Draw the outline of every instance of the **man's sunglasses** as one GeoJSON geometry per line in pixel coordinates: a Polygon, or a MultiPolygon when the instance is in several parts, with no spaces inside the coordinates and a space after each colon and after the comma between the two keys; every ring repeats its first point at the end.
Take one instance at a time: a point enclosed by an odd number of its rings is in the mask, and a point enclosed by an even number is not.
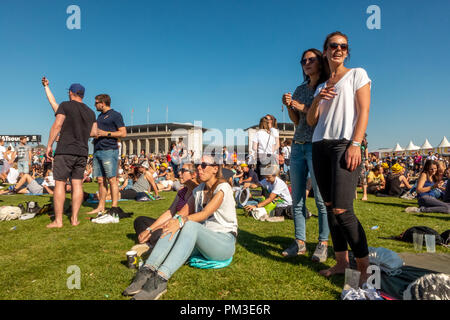
{"type": "Polygon", "coordinates": [[[344,43],[337,43],[333,42],[328,45],[332,50],[333,48],[333,50],[338,48],[339,46],[343,51],[344,49],[344,51],[348,49],[348,44],[344,43]]]}
{"type": "Polygon", "coordinates": [[[303,66],[307,64],[308,62],[315,63],[313,62],[317,61],[317,57],[313,57],[309,58],[305,58],[300,61],[301,65],[303,65],[303,66]]]}
{"type": "Polygon", "coordinates": [[[209,166],[217,166],[217,164],[211,164],[203,162],[201,164],[197,164],[196,166],[198,169],[198,165],[199,167],[200,165],[203,170],[207,168],[209,166]]]}
{"type": "Polygon", "coordinates": [[[182,168],[181,167],[180,171],[182,174],[188,172],[192,174],[193,172],[193,171],[188,169],[182,168]]]}

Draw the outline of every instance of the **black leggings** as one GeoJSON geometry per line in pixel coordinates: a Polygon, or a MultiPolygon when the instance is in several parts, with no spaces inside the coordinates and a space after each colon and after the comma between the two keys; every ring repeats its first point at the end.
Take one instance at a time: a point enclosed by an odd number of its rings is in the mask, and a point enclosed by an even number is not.
{"type": "MultiPolygon", "coordinates": [[[[151,225],[156,221],[156,219],[144,216],[140,216],[135,219],[134,224],[134,228],[136,232],[136,235],[138,235],[151,225]]],[[[150,244],[154,246],[159,239],[162,233],[162,229],[157,229],[159,230],[154,231],[151,236],[149,240],[150,244]]]]}
{"type": "Polygon", "coordinates": [[[351,172],[346,168],[345,154],[350,142],[347,140],[324,140],[313,143],[312,151],[314,172],[320,192],[325,203],[331,203],[331,206],[327,206],[328,222],[335,252],[341,252],[346,251],[349,244],[356,258],[362,258],[368,256],[368,247],[365,232],[355,214],[353,208],[353,202],[359,175],[360,165],[355,171],[351,172]],[[333,209],[345,209],[345,213],[337,214],[333,213],[333,209]]]}

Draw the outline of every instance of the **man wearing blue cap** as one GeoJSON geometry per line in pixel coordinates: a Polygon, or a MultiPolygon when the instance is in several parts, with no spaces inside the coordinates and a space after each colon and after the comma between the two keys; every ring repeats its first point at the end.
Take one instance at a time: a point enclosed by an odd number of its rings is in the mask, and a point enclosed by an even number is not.
{"type": "Polygon", "coordinates": [[[59,138],[55,152],[53,163],[53,173],[55,182],[54,197],[54,202],[55,220],[46,228],[61,228],[63,225],[62,217],[65,198],[65,186],[67,179],[71,179],[72,187],[72,208],[71,223],[74,227],[79,224],[78,217],[78,212],[81,206],[83,199],[83,195],[82,182],[87,161],[88,153],[88,140],[90,136],[97,136],[97,130],[95,113],[87,106],[83,102],[85,88],[80,84],[72,84],[69,89],[69,100],[58,105],[55,100],[48,86],[48,80],[43,78],[42,83],[46,91],[48,99],[55,113],[55,120],[51,128],[47,147],[46,156],[51,158],[52,146],[59,133],[59,138]]]}

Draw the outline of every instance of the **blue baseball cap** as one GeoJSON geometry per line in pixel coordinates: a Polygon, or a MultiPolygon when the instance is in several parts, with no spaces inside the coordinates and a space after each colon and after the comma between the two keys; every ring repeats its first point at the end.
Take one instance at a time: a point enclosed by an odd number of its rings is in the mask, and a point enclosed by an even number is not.
{"type": "Polygon", "coordinates": [[[84,96],[85,90],[85,89],[81,84],[75,83],[70,86],[69,91],[80,96],[84,96]]]}

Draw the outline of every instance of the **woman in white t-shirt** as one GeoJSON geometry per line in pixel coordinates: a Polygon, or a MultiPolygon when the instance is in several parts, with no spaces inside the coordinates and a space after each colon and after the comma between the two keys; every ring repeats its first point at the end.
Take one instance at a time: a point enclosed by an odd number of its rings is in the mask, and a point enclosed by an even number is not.
{"type": "Polygon", "coordinates": [[[252,155],[253,159],[256,159],[256,170],[258,175],[259,181],[263,179],[264,172],[261,172],[264,168],[274,164],[278,165],[278,160],[279,136],[279,132],[276,126],[276,119],[270,115],[266,115],[260,119],[259,125],[259,129],[256,133],[252,140],[252,155]]]}
{"type": "Polygon", "coordinates": [[[203,156],[200,164],[196,165],[198,179],[201,183],[193,192],[187,203],[174,218],[168,221],[163,228],[163,233],[145,264],[139,271],[134,280],[135,286],[142,285],[142,289],[135,295],[134,300],[156,300],[166,291],[168,279],[192,256],[202,255],[206,260],[227,261],[234,255],[238,225],[235,206],[236,206],[231,186],[222,178],[220,166],[214,163],[214,159],[210,156],[203,156]]]}
{"type": "Polygon", "coordinates": [[[310,126],[316,125],[312,140],[313,144],[313,164],[315,176],[322,196],[326,206],[330,231],[336,256],[337,264],[331,268],[321,271],[321,274],[328,277],[334,274],[343,274],[349,265],[348,254],[348,244],[356,257],[357,269],[361,272],[360,285],[368,279],[367,270],[369,264],[367,239],[363,229],[353,210],[353,201],[358,180],[361,160],[361,143],[365,135],[369,115],[371,82],[365,70],[361,68],[349,69],[344,66],[344,62],[349,55],[348,37],[340,32],[335,32],[328,35],[324,44],[324,53],[330,69],[330,78],[316,89],[316,96],[307,115],[307,121],[310,126]]]}

